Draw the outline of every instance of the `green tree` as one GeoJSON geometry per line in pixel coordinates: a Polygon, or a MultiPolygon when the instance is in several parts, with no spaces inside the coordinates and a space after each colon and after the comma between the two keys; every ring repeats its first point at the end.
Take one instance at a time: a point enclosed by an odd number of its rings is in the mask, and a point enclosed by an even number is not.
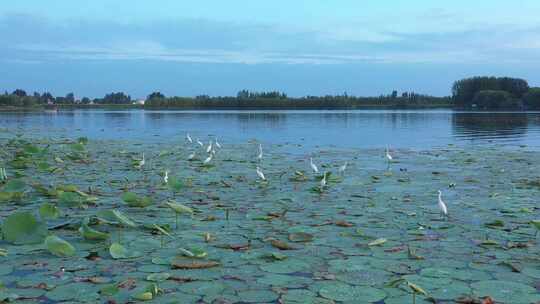
{"type": "Polygon", "coordinates": [[[524,103],[527,108],[527,109],[536,110],[540,110],[540,87],[533,87],[535,88],[530,88],[528,92],[524,95],[523,99],[524,103]]]}

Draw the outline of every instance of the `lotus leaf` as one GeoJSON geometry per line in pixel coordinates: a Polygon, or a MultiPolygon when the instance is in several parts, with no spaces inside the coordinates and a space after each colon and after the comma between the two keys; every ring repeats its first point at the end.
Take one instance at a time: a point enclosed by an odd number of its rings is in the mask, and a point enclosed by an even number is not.
{"type": "Polygon", "coordinates": [[[112,258],[115,259],[125,259],[129,257],[129,255],[127,250],[125,247],[118,243],[114,243],[110,245],[109,252],[112,258]]]}
{"type": "Polygon", "coordinates": [[[289,236],[289,240],[293,242],[311,242],[313,239],[313,235],[308,233],[302,232],[297,232],[293,233],[290,233],[289,236]]]}
{"type": "Polygon", "coordinates": [[[7,217],[2,223],[2,232],[4,240],[18,245],[42,243],[47,235],[47,227],[45,223],[41,222],[33,215],[29,212],[17,212],[7,217]]]}
{"type": "Polygon", "coordinates": [[[241,302],[252,303],[266,303],[273,302],[278,299],[279,295],[274,292],[267,290],[249,290],[247,291],[242,291],[238,293],[238,297],[240,298],[241,302]]]}
{"type": "Polygon", "coordinates": [[[100,240],[106,240],[109,238],[109,234],[98,231],[88,226],[89,225],[83,222],[80,228],[79,227],[79,232],[84,239],[89,240],[97,241],[100,240]]]}
{"type": "Polygon", "coordinates": [[[39,211],[40,217],[43,219],[55,219],[59,217],[60,213],[59,209],[54,205],[49,203],[45,203],[40,206],[39,211]]]}
{"type": "Polygon", "coordinates": [[[386,293],[383,291],[375,288],[364,286],[353,286],[342,283],[336,282],[328,282],[323,284],[319,291],[320,295],[325,298],[336,301],[356,301],[360,303],[372,303],[377,302],[382,300],[386,297],[386,293]]]}
{"type": "Polygon", "coordinates": [[[134,228],[138,225],[130,219],[123,213],[121,211],[115,210],[102,210],[97,213],[97,217],[106,222],[112,224],[118,224],[134,228]]]}
{"type": "Polygon", "coordinates": [[[76,251],[74,247],[68,242],[55,235],[50,235],[52,236],[48,236],[45,240],[45,247],[53,254],[61,257],[72,256],[74,255],[76,251]]]}
{"type": "Polygon", "coordinates": [[[533,287],[516,282],[488,280],[486,281],[481,281],[471,284],[474,294],[480,297],[491,296],[496,302],[522,304],[536,302],[540,300],[540,296],[533,287]]]}
{"type": "Polygon", "coordinates": [[[23,180],[19,179],[13,179],[11,180],[10,180],[2,187],[2,191],[7,192],[24,192],[26,188],[26,184],[23,180]]]}

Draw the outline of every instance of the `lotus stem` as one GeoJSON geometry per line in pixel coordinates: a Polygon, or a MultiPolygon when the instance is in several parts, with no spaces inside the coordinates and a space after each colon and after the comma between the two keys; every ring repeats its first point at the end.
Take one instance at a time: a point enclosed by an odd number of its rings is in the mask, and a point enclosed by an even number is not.
{"type": "Polygon", "coordinates": [[[178,229],[178,213],[175,213],[175,227],[177,231],[178,229]]]}
{"type": "Polygon", "coordinates": [[[416,294],[417,293],[413,292],[413,304],[416,304],[416,294]]]}

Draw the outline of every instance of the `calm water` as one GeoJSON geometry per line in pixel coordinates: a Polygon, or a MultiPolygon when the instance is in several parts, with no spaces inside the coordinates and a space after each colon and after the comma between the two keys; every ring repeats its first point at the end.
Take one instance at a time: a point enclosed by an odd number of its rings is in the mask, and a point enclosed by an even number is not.
{"type": "Polygon", "coordinates": [[[540,113],[470,113],[447,111],[383,111],[365,110],[343,111],[150,111],[139,110],[119,111],[95,110],[76,110],[53,113],[0,113],[0,136],[7,136],[14,132],[49,137],[71,137],[86,136],[90,138],[122,139],[158,142],[163,141],[183,141],[186,132],[190,132],[192,136],[207,140],[208,135],[219,137],[222,142],[244,142],[251,139],[257,139],[267,143],[299,143],[306,147],[322,146],[351,147],[383,147],[388,144],[394,148],[425,149],[449,144],[468,145],[492,145],[512,147],[524,145],[540,150],[540,113]]]}

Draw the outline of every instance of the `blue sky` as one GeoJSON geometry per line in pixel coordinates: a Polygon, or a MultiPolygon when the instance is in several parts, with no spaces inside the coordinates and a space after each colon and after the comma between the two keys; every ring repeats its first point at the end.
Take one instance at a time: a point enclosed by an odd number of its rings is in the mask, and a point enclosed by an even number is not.
{"type": "Polygon", "coordinates": [[[125,91],[135,97],[142,97],[156,89],[168,95],[233,95],[240,89],[284,91],[295,96],[346,93],[358,95],[372,95],[387,94],[394,89],[446,96],[454,79],[475,75],[504,75],[527,78],[531,85],[540,85],[540,0],[485,0],[467,1],[397,0],[389,1],[361,0],[260,1],[220,0],[181,1],[113,0],[77,1],[67,0],[19,0],[3,3],[0,9],[0,90],[23,88],[29,91],[50,91],[58,96],[73,91],[79,96],[97,97],[112,91],[125,91]]]}

